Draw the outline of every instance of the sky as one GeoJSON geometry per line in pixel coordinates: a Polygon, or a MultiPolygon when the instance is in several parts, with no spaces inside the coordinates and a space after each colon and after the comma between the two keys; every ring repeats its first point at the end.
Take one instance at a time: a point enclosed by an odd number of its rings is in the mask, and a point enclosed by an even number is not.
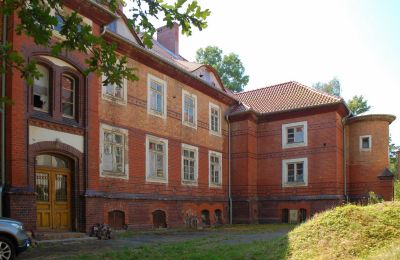
{"type": "Polygon", "coordinates": [[[394,144],[400,145],[400,6],[400,0],[240,0],[198,0],[200,5],[211,10],[211,15],[208,19],[208,27],[202,31],[195,30],[190,37],[180,35],[180,54],[190,61],[194,61],[196,49],[211,45],[218,46],[226,53],[234,52],[239,55],[250,78],[244,91],[293,80],[309,86],[319,81],[328,82],[334,77],[338,78],[341,84],[343,97],[346,101],[355,95],[363,95],[371,107],[370,112],[392,114],[399,118],[389,127],[394,144]]]}

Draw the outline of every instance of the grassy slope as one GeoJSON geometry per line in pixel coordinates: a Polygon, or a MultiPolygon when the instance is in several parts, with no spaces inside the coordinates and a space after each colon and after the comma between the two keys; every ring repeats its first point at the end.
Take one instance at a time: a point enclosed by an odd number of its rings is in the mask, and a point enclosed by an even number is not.
{"type": "Polygon", "coordinates": [[[369,256],[374,255],[380,251],[384,254],[385,249],[391,246],[394,242],[400,238],[400,202],[394,203],[384,203],[361,207],[362,206],[349,205],[337,208],[333,210],[322,213],[316,216],[310,221],[298,227],[289,233],[288,239],[289,247],[289,253],[288,258],[295,259],[333,259],[337,258],[344,259],[364,258],[369,256]]]}

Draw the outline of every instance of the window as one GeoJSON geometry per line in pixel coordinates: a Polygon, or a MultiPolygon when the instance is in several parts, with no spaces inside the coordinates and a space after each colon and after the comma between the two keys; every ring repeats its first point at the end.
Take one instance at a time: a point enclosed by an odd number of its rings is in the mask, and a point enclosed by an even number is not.
{"type": "Polygon", "coordinates": [[[106,177],[115,177],[128,178],[128,160],[125,158],[128,158],[127,154],[128,142],[128,132],[126,129],[118,128],[103,124],[101,124],[100,138],[101,162],[101,176],[106,177]]]}
{"type": "Polygon", "coordinates": [[[209,185],[212,186],[221,186],[222,182],[222,174],[221,176],[222,170],[222,154],[217,152],[209,151],[209,185]]]}
{"type": "Polygon", "coordinates": [[[182,183],[189,184],[197,184],[198,168],[198,148],[190,145],[182,144],[182,183]]]}
{"type": "Polygon", "coordinates": [[[364,136],[360,136],[360,151],[371,151],[372,145],[372,139],[371,135],[366,135],[364,136]]]}
{"type": "Polygon", "coordinates": [[[298,158],[300,159],[295,159],[283,160],[282,163],[282,167],[283,171],[282,176],[282,186],[285,187],[307,186],[308,184],[308,159],[306,158],[298,158]]]}
{"type": "Polygon", "coordinates": [[[165,118],[166,118],[166,108],[167,110],[166,103],[166,82],[151,75],[149,75],[148,78],[148,113],[165,118]]]}
{"type": "MultiPolygon", "coordinates": [[[[61,30],[62,30],[65,23],[64,19],[65,19],[70,16],[73,12],[73,10],[64,6],[62,6],[62,10],[58,13],[53,9],[50,10],[50,15],[54,16],[57,20],[57,24],[53,28],[54,35],[55,35],[60,38],[64,39],[66,37],[62,35],[61,34],[61,30]]],[[[87,25],[91,27],[92,27],[92,20],[91,20],[86,17],[79,14],[77,15],[82,19],[82,23],[81,24],[77,26],[77,30],[80,31],[82,27],[82,25],[87,25]]]]}
{"type": "Polygon", "coordinates": [[[192,94],[184,90],[182,90],[182,120],[183,124],[192,127],[196,128],[197,122],[197,96],[192,94]]]}
{"type": "Polygon", "coordinates": [[[62,94],[61,98],[62,102],[62,113],[64,117],[73,118],[75,117],[75,99],[76,83],[75,79],[67,75],[63,74],[62,77],[61,82],[62,88],[61,90],[62,94]]]}
{"type": "Polygon", "coordinates": [[[220,119],[220,107],[212,103],[209,103],[209,117],[210,133],[214,134],[219,135],[221,134],[220,119]]]}
{"type": "Polygon", "coordinates": [[[41,65],[38,64],[37,67],[38,71],[43,75],[38,79],[34,79],[33,92],[33,99],[34,109],[39,111],[48,112],[49,112],[49,93],[50,75],[49,70],[45,67],[41,65]]]}
{"type": "Polygon", "coordinates": [[[147,153],[146,159],[147,163],[146,172],[146,181],[168,183],[168,141],[164,139],[151,136],[146,136],[146,155],[147,153]]]}
{"type": "MultiPolygon", "coordinates": [[[[122,104],[126,104],[127,102],[127,81],[125,78],[123,81],[123,85],[121,86],[114,84],[104,84],[102,83],[102,94],[103,98],[111,101],[115,101],[118,103],[122,104]]],[[[104,75],[102,77],[102,81],[103,83],[106,79],[104,75]]]]}
{"type": "Polygon", "coordinates": [[[298,147],[307,146],[307,123],[308,122],[304,121],[303,122],[299,122],[287,124],[283,124],[282,127],[282,148],[287,148],[298,147]]]}

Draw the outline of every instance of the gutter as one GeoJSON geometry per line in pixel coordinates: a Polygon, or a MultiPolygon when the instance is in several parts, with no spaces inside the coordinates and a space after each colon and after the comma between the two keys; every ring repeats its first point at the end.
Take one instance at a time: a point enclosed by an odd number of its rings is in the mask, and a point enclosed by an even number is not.
{"type": "Polygon", "coordinates": [[[343,134],[343,178],[344,184],[343,182],[344,191],[344,195],[347,203],[349,202],[349,198],[347,188],[347,159],[346,140],[346,123],[348,119],[352,116],[352,112],[351,111],[348,107],[346,103],[344,103],[349,112],[346,116],[342,118],[343,134]]]}
{"type": "Polygon", "coordinates": [[[226,120],[228,124],[228,190],[229,208],[229,222],[231,226],[232,224],[232,218],[233,220],[232,213],[233,211],[232,206],[233,202],[232,204],[231,185],[231,128],[229,120],[229,115],[228,113],[225,117],[226,120]]]}
{"type": "MultiPolygon", "coordinates": [[[[1,145],[1,163],[0,161],[1,167],[1,174],[0,195],[0,216],[3,216],[3,193],[5,182],[5,139],[6,141],[5,134],[5,105],[4,100],[1,104],[1,110],[0,108],[1,116],[1,141],[0,139],[1,145]]],[[[2,65],[1,84],[1,96],[3,99],[6,95],[6,78],[5,80],[6,74],[6,62],[5,57],[3,57],[1,67],[2,65]]],[[[4,45],[7,41],[7,15],[4,14],[3,17],[3,29],[2,27],[3,33],[2,42],[4,45]]]]}

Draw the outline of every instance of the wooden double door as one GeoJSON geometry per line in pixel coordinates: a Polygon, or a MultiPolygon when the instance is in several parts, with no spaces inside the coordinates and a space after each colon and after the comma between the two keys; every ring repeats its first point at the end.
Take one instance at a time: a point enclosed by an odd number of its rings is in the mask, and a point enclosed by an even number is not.
{"type": "Polygon", "coordinates": [[[35,176],[37,199],[36,197],[37,211],[37,228],[41,230],[70,230],[71,226],[71,198],[70,179],[71,171],[67,168],[43,167],[36,167],[35,176]]]}

